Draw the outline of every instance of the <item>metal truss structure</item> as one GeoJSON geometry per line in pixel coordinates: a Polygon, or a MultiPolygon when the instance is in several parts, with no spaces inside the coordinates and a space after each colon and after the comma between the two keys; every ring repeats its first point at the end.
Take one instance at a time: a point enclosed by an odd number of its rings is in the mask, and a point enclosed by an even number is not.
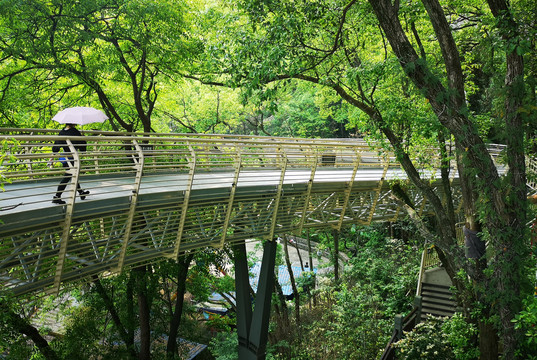
{"type": "MultiPolygon", "coordinates": [[[[154,262],[164,258],[176,258],[185,253],[210,247],[217,248],[240,243],[247,239],[274,239],[278,234],[301,233],[304,228],[340,228],[353,224],[369,224],[376,221],[395,221],[403,212],[392,198],[390,185],[395,182],[405,187],[415,206],[422,213],[430,210],[426,201],[409,183],[392,154],[381,152],[356,139],[322,140],[214,135],[142,134],[84,133],[89,150],[77,153],[70,138],[50,135],[45,131],[0,129],[5,157],[0,169],[4,189],[0,194],[0,282],[4,291],[10,291],[17,296],[33,292],[54,293],[63,285],[85,280],[97,275],[118,273],[132,266],[154,262]],[[52,204],[51,200],[60,179],[65,176],[63,168],[54,165],[57,158],[71,157],[70,176],[91,193],[85,201],[78,198],[75,186],[69,186],[63,195],[67,205],[52,204]],[[51,145],[59,139],[65,140],[72,151],[68,154],[51,154],[51,145]]],[[[422,173],[434,185],[439,178],[438,162],[432,150],[430,156],[424,159],[422,173]]],[[[460,199],[454,175],[452,179],[455,198],[460,199]]]]}

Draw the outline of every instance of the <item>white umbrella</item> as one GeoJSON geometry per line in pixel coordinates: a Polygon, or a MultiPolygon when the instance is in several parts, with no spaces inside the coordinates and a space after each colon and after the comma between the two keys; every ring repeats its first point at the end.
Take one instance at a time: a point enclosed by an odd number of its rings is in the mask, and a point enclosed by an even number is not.
{"type": "Polygon", "coordinates": [[[100,110],[90,107],[73,107],[71,108],[67,108],[57,113],[52,119],[62,124],[75,124],[82,125],[97,122],[105,122],[103,121],[109,118],[100,110]]]}

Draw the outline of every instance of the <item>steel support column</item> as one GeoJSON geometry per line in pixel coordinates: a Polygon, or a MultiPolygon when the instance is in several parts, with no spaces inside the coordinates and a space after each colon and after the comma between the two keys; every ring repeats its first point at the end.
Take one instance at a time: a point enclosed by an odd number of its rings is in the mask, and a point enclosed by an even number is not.
{"type": "Polygon", "coordinates": [[[235,260],[235,272],[236,294],[237,316],[237,329],[239,341],[239,360],[252,360],[265,359],[266,344],[268,337],[268,332],[271,304],[271,300],[272,290],[274,286],[274,271],[276,250],[277,245],[275,240],[265,242],[263,256],[255,301],[255,308],[252,313],[252,304],[249,289],[249,277],[245,244],[241,243],[234,246],[235,260]]]}

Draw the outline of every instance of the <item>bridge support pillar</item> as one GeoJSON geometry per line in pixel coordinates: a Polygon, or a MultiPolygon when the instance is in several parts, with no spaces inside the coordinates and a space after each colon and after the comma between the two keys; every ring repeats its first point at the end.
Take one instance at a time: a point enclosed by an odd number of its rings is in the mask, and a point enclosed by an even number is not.
{"type": "Polygon", "coordinates": [[[276,250],[277,246],[276,241],[266,241],[264,245],[264,250],[256,296],[255,301],[255,308],[252,312],[252,303],[250,295],[248,264],[247,265],[246,247],[244,242],[234,246],[235,264],[236,302],[237,310],[237,330],[239,342],[239,360],[252,360],[265,359],[266,343],[267,343],[271,303],[271,297],[274,286],[274,271],[276,250]]]}

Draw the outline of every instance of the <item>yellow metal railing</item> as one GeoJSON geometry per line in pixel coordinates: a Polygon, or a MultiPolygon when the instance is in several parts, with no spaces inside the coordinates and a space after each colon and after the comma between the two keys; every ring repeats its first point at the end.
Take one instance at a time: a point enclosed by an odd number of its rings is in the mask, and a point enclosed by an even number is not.
{"type": "Polygon", "coordinates": [[[39,290],[58,291],[60,284],[105,272],[113,273],[122,271],[125,266],[156,261],[164,256],[174,258],[186,252],[208,247],[219,247],[247,238],[273,238],[276,234],[298,232],[304,227],[340,227],[345,224],[395,218],[399,210],[386,199],[389,187],[381,185],[388,169],[394,169],[394,179],[403,175],[392,154],[380,154],[358,140],[298,139],[219,135],[131,134],[127,136],[95,131],[84,132],[87,151],[77,151],[71,142],[80,138],[59,137],[46,130],[24,129],[0,129],[0,141],[4,142],[7,156],[0,166],[0,173],[5,183],[0,197],[0,275],[5,286],[19,293],[39,290]],[[74,186],[68,186],[63,195],[66,205],[56,205],[51,202],[57,186],[66,173],[60,162],[61,157],[71,159],[68,171],[91,194],[82,202],[74,186]],[[52,147],[57,140],[68,141],[71,152],[52,154],[52,147]],[[357,177],[358,169],[371,169],[357,177]]]}
{"type": "MultiPolygon", "coordinates": [[[[426,246],[422,253],[418,278],[418,282],[416,294],[417,296],[421,295],[422,278],[425,271],[432,268],[440,266],[441,262],[433,244],[426,244],[426,246]]],[[[464,245],[464,238],[463,227],[464,223],[457,223],[455,229],[456,231],[457,241],[459,245],[464,245]]]]}

